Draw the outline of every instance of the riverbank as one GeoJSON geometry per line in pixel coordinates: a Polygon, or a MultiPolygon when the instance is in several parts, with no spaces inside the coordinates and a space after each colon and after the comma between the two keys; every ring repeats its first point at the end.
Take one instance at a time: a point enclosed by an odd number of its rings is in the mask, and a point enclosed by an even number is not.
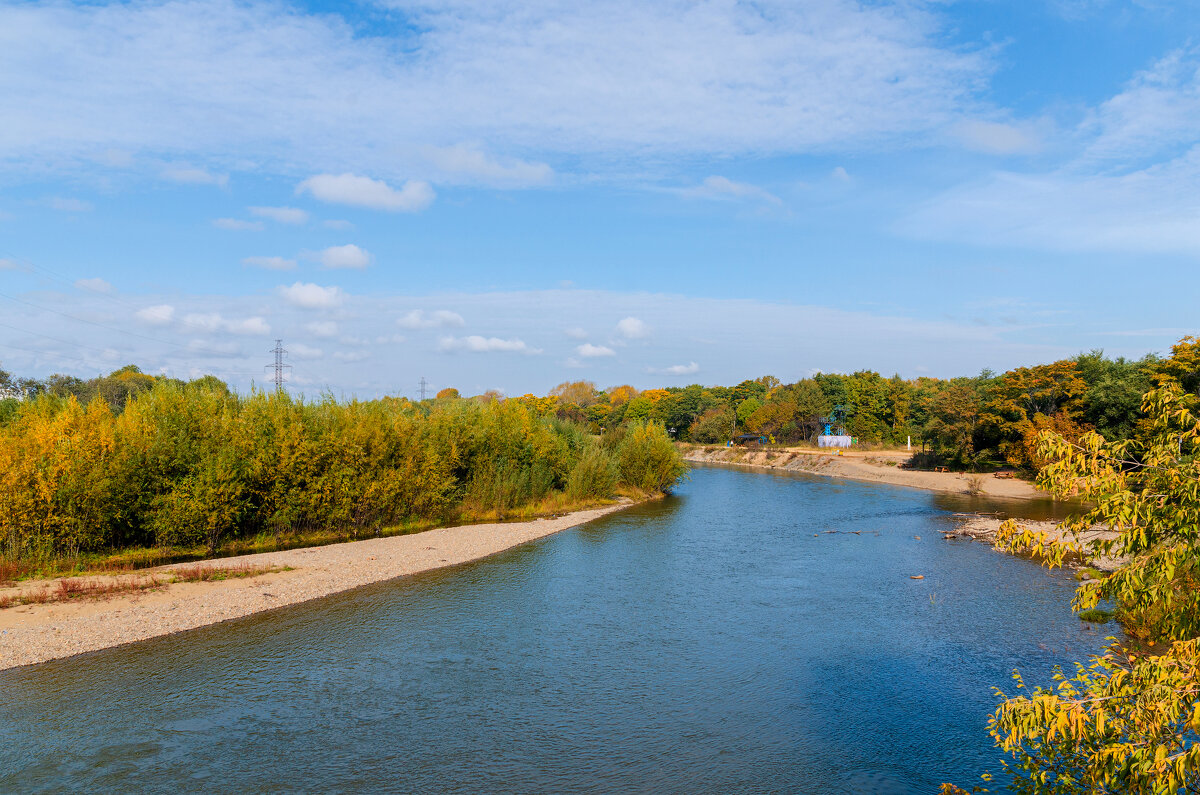
{"type": "MultiPolygon", "coordinates": [[[[0,670],[63,658],[192,629],[322,597],[395,578],[473,561],[586,523],[636,504],[627,498],[618,504],[525,522],[468,525],[436,529],[408,535],[257,554],[163,567],[146,573],[169,578],[175,569],[215,568],[276,569],[268,573],[213,581],[179,582],[104,599],[85,599],[22,605],[0,610],[0,670]]],[[[57,580],[0,590],[0,597],[57,587],[57,580]]]]}
{"type": "MultiPolygon", "coordinates": [[[[998,478],[991,474],[981,475],[947,472],[916,471],[899,469],[899,463],[908,459],[909,454],[897,451],[845,451],[840,455],[796,448],[768,449],[684,446],[684,459],[694,463],[723,464],[809,473],[823,476],[889,484],[949,493],[972,493],[979,496],[1013,499],[1032,499],[1047,496],[1028,482],[1014,478],[998,478]]],[[[975,514],[960,516],[954,535],[963,535],[993,546],[1003,519],[975,514]]],[[[1022,525],[1045,533],[1048,538],[1062,540],[1066,538],[1057,522],[1019,519],[1022,525]]],[[[1113,571],[1122,561],[1115,559],[1099,558],[1078,562],[1103,571],[1113,571]]],[[[1112,538],[1115,534],[1102,530],[1086,532],[1083,541],[1112,538]]]]}
{"type": "Polygon", "coordinates": [[[883,451],[875,452],[845,451],[840,455],[799,448],[754,449],[681,445],[685,460],[696,463],[732,464],[768,469],[802,472],[819,475],[895,485],[952,493],[972,493],[980,495],[1013,499],[1029,499],[1047,496],[1030,483],[1016,478],[1000,478],[992,474],[975,475],[951,472],[918,471],[901,469],[899,464],[910,458],[909,454],[901,451],[883,451]]]}

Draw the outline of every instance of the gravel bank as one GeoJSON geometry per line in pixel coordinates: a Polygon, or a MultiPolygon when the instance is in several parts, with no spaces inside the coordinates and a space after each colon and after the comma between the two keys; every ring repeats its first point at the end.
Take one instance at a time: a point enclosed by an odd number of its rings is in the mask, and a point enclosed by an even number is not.
{"type": "Polygon", "coordinates": [[[804,472],[819,475],[890,484],[943,492],[964,493],[974,484],[982,495],[1006,498],[1025,499],[1049,496],[1026,481],[1014,478],[999,478],[992,474],[974,476],[952,472],[915,471],[898,468],[899,464],[911,457],[907,453],[891,451],[866,452],[846,451],[839,455],[798,448],[755,449],[715,447],[695,447],[683,450],[684,460],[701,463],[734,464],[759,468],[804,472]],[[973,484],[968,478],[978,478],[973,484]]]}
{"type": "Polygon", "coordinates": [[[560,517],[523,522],[470,525],[432,530],[417,534],[221,559],[200,564],[220,567],[244,565],[293,569],[241,579],[173,584],[157,590],[103,600],[83,600],[60,603],[34,604],[0,610],[0,670],[57,659],[187,630],[325,596],[398,577],[468,562],[571,528],[634,504],[630,500],[619,504],[567,514],[560,517]]]}

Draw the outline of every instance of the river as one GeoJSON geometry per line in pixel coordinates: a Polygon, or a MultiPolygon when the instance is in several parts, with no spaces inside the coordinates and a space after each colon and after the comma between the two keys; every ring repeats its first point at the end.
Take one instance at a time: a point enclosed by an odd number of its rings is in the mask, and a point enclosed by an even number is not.
{"type": "Polygon", "coordinates": [[[675,495],[474,563],[391,582],[199,630],[0,674],[0,792],[48,791],[141,792],[192,790],[276,792],[669,792],[930,793],[944,780],[970,786],[998,760],[985,729],[994,686],[1009,686],[1012,668],[1047,684],[1052,670],[1097,650],[1114,627],[1089,628],[1069,612],[1074,579],[968,540],[943,541],[941,533],[963,502],[928,492],[800,475],[700,467],[675,495]]]}

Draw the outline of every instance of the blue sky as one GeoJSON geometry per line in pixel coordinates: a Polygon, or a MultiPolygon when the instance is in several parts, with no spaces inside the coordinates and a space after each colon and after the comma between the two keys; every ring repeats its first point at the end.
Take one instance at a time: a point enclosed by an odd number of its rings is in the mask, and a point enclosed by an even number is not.
{"type": "Polygon", "coordinates": [[[242,388],[263,380],[275,337],[283,338],[294,368],[290,389],[344,395],[413,394],[419,378],[465,391],[543,392],[564,379],[645,386],[732,382],[770,372],[788,381],[822,370],[949,376],[1046,361],[1096,347],[1136,357],[1197,331],[1200,236],[1200,15],[1195,4],[1108,0],[911,2],[483,2],[241,3],[198,0],[180,3],[0,3],[0,366],[22,374],[96,374],[128,362],[181,377],[212,371],[242,388]]]}

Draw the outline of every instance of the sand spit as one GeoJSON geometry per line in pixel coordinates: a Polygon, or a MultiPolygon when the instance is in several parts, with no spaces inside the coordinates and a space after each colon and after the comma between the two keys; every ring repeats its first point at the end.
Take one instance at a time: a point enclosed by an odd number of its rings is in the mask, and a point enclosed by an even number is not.
{"type": "MultiPolygon", "coordinates": [[[[1002,519],[977,515],[962,515],[956,529],[957,533],[994,545],[1002,519]]],[[[1067,534],[1059,528],[1056,522],[1018,519],[1020,525],[1034,531],[1044,532],[1048,538],[1061,541],[1067,538],[1067,534]]],[[[1100,557],[1084,561],[1077,561],[1074,566],[1086,565],[1099,570],[1109,572],[1113,571],[1123,563],[1124,559],[1100,557]]],[[[1086,543],[1095,540],[1111,540],[1118,535],[1108,530],[1094,528],[1085,532],[1081,540],[1086,543]]]]}
{"type": "MultiPolygon", "coordinates": [[[[559,517],[521,522],[470,525],[437,529],[415,534],[205,561],[199,565],[217,567],[288,567],[292,570],[213,582],[176,583],[155,590],[105,599],[26,605],[0,610],[0,670],[57,659],[201,627],[411,574],[468,562],[583,524],[635,504],[626,499],[619,504],[570,513],[559,517]]],[[[162,574],[176,568],[197,566],[193,563],[153,570],[162,574]]],[[[23,584],[24,590],[41,585],[23,584]]]]}
{"type": "Polygon", "coordinates": [[[839,455],[797,448],[759,449],[715,447],[692,447],[684,450],[684,458],[690,462],[736,464],[761,468],[803,472],[825,476],[891,484],[944,492],[966,493],[971,483],[967,478],[978,478],[979,493],[987,496],[1020,499],[1048,496],[1028,482],[1014,478],[999,478],[992,474],[972,475],[950,472],[914,471],[899,468],[899,464],[909,458],[908,453],[887,451],[875,452],[846,451],[839,455]]]}

